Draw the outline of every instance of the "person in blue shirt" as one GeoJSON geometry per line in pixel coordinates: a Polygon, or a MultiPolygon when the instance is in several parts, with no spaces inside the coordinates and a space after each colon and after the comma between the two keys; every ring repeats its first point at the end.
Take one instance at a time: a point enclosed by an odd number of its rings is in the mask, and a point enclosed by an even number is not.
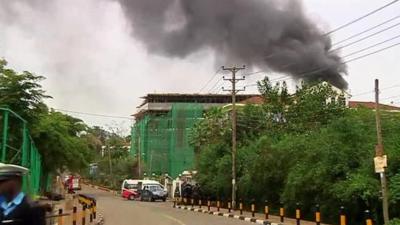
{"type": "Polygon", "coordinates": [[[26,225],[40,225],[44,224],[44,216],[39,216],[36,211],[31,202],[27,197],[22,191],[22,187],[23,177],[29,170],[23,167],[15,165],[10,164],[6,164],[0,163],[0,195],[3,199],[2,201],[0,198],[0,218],[1,224],[26,225]]]}

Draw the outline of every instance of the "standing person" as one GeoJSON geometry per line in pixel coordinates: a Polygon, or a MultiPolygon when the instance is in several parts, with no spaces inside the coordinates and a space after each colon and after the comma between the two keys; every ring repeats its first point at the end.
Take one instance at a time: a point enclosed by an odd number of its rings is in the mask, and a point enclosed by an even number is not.
{"type": "Polygon", "coordinates": [[[22,190],[23,176],[28,173],[29,169],[19,166],[10,164],[6,164],[0,163],[0,196],[4,199],[0,204],[0,218],[1,224],[24,225],[45,225],[44,213],[39,207],[35,207],[22,190]]]}

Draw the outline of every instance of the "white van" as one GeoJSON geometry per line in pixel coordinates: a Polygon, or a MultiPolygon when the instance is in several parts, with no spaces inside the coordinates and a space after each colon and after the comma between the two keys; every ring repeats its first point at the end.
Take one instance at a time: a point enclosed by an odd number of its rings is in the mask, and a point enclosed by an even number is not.
{"type": "Polygon", "coordinates": [[[135,200],[133,199],[140,197],[139,190],[141,190],[145,187],[150,186],[148,185],[154,186],[152,185],[160,186],[163,190],[164,188],[158,181],[150,180],[141,180],[131,179],[127,179],[123,181],[121,187],[121,195],[122,197],[130,200],[135,200]]]}

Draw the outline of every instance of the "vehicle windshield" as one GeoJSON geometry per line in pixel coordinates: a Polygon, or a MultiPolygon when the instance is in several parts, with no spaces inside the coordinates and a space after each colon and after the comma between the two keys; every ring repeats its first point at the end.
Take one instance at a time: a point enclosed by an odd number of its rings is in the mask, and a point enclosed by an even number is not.
{"type": "Polygon", "coordinates": [[[137,189],[137,184],[131,184],[125,183],[124,186],[125,189],[137,189]]]}
{"type": "Polygon", "coordinates": [[[148,190],[153,191],[161,191],[164,189],[159,185],[150,185],[149,187],[148,185],[148,190]]]}
{"type": "Polygon", "coordinates": [[[125,187],[127,189],[137,189],[137,185],[135,184],[126,184],[125,187]]]}

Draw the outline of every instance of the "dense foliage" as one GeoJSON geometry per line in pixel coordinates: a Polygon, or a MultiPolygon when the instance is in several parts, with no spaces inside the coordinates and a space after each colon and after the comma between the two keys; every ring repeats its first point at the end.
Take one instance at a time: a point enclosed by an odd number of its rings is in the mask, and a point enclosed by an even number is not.
{"type": "Polygon", "coordinates": [[[119,189],[123,180],[128,178],[137,177],[138,173],[137,162],[135,158],[131,156],[127,148],[130,137],[123,137],[123,135],[115,131],[106,131],[99,127],[93,127],[90,132],[92,136],[99,141],[99,154],[95,157],[94,162],[96,162],[97,168],[94,173],[85,175],[93,182],[113,189],[119,189]]]}
{"type": "MultiPolygon", "coordinates": [[[[256,106],[248,105],[238,110],[238,194],[241,199],[257,199],[259,204],[267,200],[277,207],[280,202],[285,202],[289,214],[294,213],[293,207],[300,202],[306,216],[311,217],[315,204],[320,203],[324,222],[337,222],[338,209],[342,205],[346,207],[352,222],[361,223],[364,209],[371,209],[376,219],[380,221],[380,206],[379,177],[374,172],[373,161],[376,136],[374,112],[367,109],[350,109],[346,108],[343,96],[326,83],[314,84],[303,84],[290,96],[285,83],[272,85],[267,78],[259,82],[259,89],[264,99],[264,104],[256,106]]],[[[192,143],[196,148],[198,156],[197,162],[198,178],[205,192],[211,195],[229,198],[231,184],[231,133],[229,112],[219,109],[208,111],[204,120],[197,124],[192,134],[192,143]]],[[[400,190],[400,138],[400,114],[385,112],[382,117],[385,150],[389,159],[388,173],[391,193],[391,214],[399,216],[400,190]]]]}
{"type": "MultiPolygon", "coordinates": [[[[85,168],[92,157],[94,152],[91,144],[87,137],[88,126],[78,119],[62,113],[53,111],[48,108],[44,100],[51,97],[46,95],[40,83],[45,78],[26,71],[20,73],[6,66],[7,64],[5,60],[0,60],[0,106],[9,108],[26,120],[28,128],[37,148],[42,156],[44,174],[65,170],[76,171],[85,168]]],[[[9,130],[9,144],[15,146],[20,146],[22,142],[21,122],[14,117],[10,117],[9,130]]]]}

